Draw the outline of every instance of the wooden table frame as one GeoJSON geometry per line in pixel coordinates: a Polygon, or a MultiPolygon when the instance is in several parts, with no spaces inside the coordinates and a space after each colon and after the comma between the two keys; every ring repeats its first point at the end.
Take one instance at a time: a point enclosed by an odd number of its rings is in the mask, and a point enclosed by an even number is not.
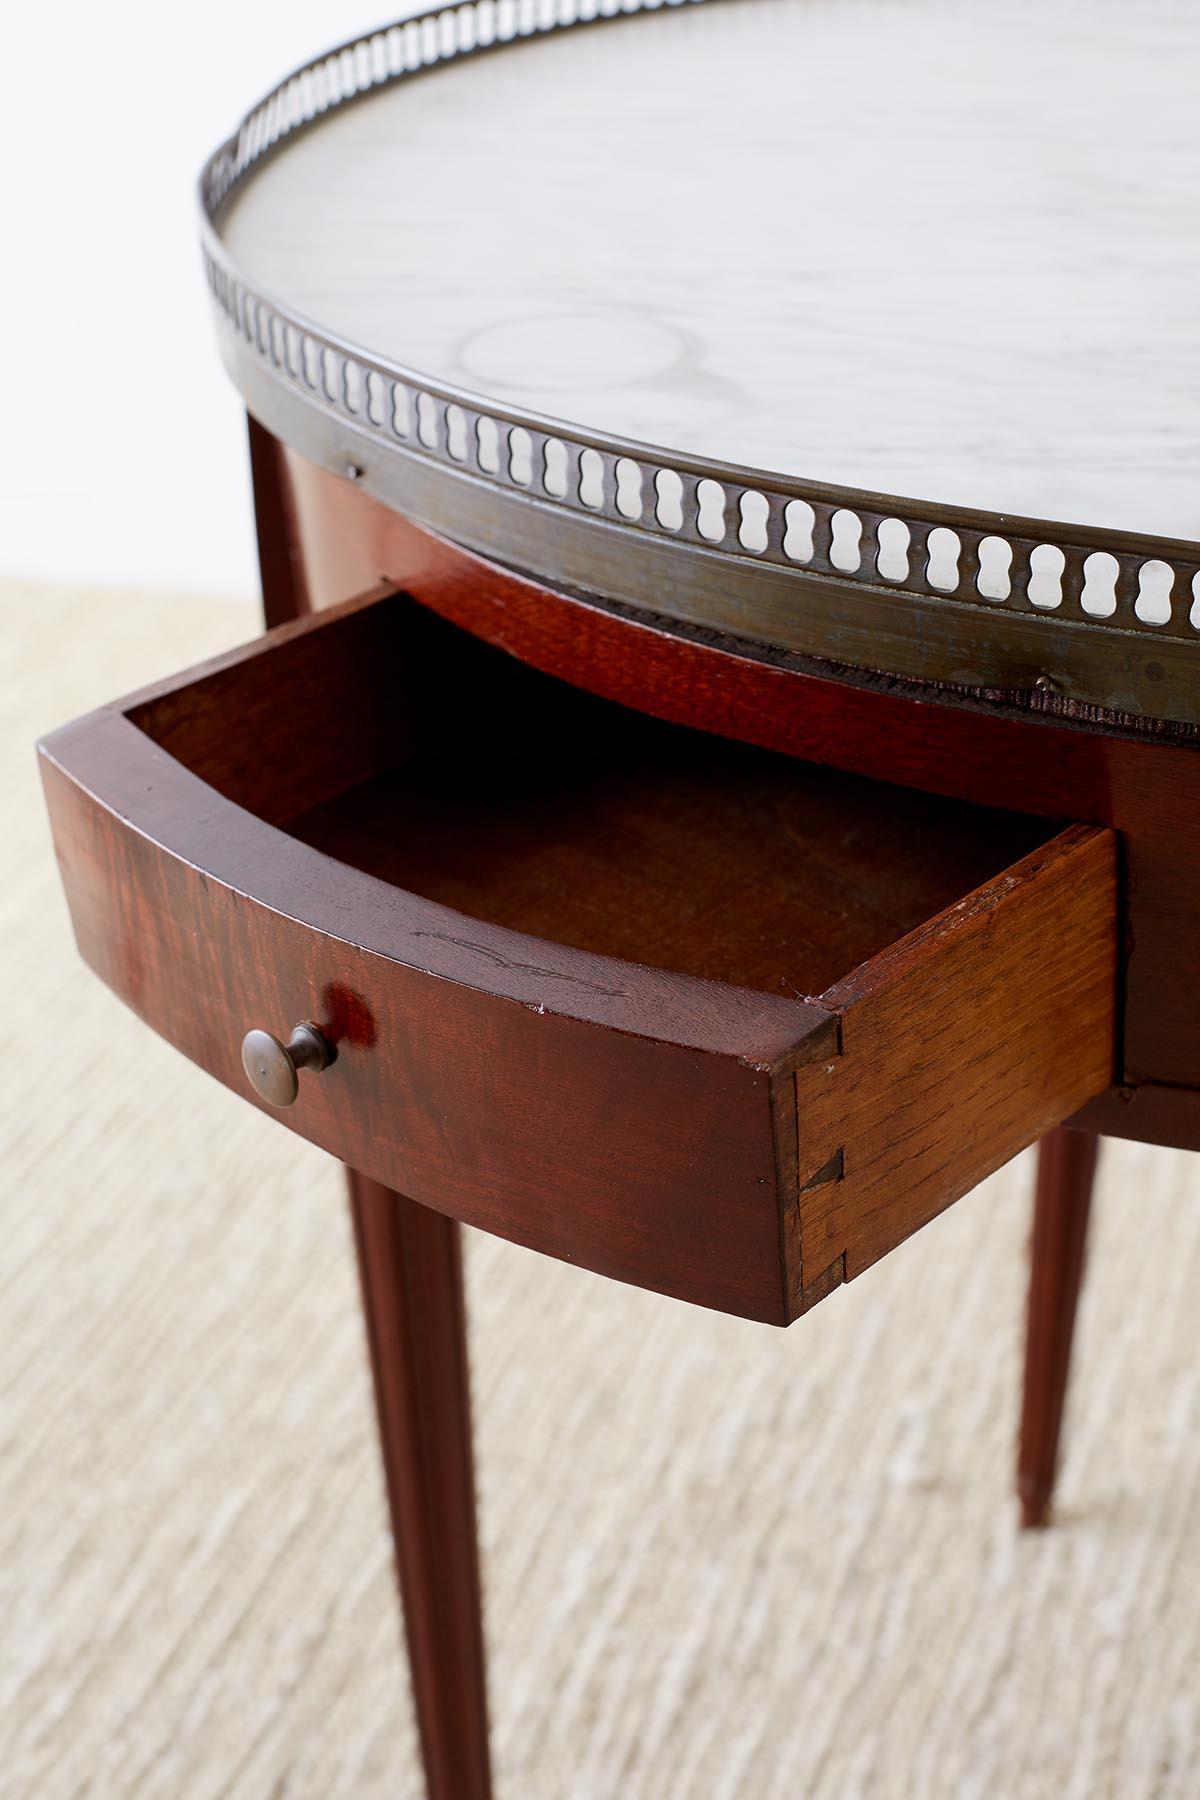
{"type": "MultiPolygon", "coordinates": [[[[983,803],[1117,827],[1123,848],[1123,944],[1118,1076],[1110,1091],[1042,1142],[1037,1185],[1018,1486],[1025,1525],[1044,1523],[1052,1493],[1098,1133],[1200,1149],[1200,1011],[1194,1004],[1200,954],[1193,927],[1200,856],[1200,745],[1024,715],[1010,707],[934,702],[886,680],[838,679],[788,658],[757,656],[754,647],[562,595],[459,551],[306,462],[251,420],[250,437],[265,615],[270,624],[322,609],[386,581],[538,667],[641,709],[842,768],[983,803]]],[[[457,1225],[351,1172],[350,1189],[390,1506],[427,1778],[433,1800],[482,1800],[490,1793],[461,1268],[457,1225]]]]}

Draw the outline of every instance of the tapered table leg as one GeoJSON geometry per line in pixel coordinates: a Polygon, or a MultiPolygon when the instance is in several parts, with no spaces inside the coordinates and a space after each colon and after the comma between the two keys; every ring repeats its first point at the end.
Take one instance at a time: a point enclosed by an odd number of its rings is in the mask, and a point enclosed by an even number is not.
{"type": "Polygon", "coordinates": [[[488,1800],[490,1785],[480,1591],[476,1538],[468,1374],[459,1226],[454,1222],[348,1170],[348,1179],[398,1574],[402,1593],[412,1681],[430,1800],[488,1800]]]}
{"type": "Polygon", "coordinates": [[[297,533],[294,506],[284,470],[282,448],[275,438],[251,416],[247,415],[248,439],[254,500],[256,531],[265,625],[270,628],[300,616],[310,610],[306,576],[297,533]]]}
{"type": "MultiPolygon", "coordinates": [[[[396,1562],[404,1610],[412,1684],[430,1800],[490,1800],[490,1779],[465,1315],[459,1225],[348,1169],[349,1192],[396,1562]]],[[[248,428],[265,622],[269,627],[303,615],[313,602],[281,445],[251,416],[248,428]]]]}
{"type": "Polygon", "coordinates": [[[1042,1138],[1039,1149],[1032,1238],[1024,1384],[1017,1481],[1023,1524],[1027,1529],[1045,1524],[1054,1486],[1065,1396],[1099,1140],[1091,1133],[1059,1129],[1042,1138]]]}

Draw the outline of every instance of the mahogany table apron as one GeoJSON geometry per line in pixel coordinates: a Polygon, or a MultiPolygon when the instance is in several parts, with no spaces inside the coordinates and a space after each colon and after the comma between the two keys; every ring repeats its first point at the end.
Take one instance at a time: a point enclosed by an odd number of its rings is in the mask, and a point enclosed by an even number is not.
{"type": "MultiPolygon", "coordinates": [[[[1121,135],[1121,182],[1075,180],[1105,149],[1058,97],[1113,78],[1103,29],[1026,34],[983,17],[952,31],[936,0],[872,17],[825,0],[627,6],[594,34],[586,4],[471,0],[360,38],[289,75],[211,158],[202,178],[204,256],[222,355],[248,406],[267,637],[65,728],[42,747],[56,847],[81,952],[119,994],[198,1063],[345,1160],[426,1776],[435,1800],[484,1800],[489,1784],[459,1220],[609,1275],[748,1317],[788,1324],[1041,1136],[1019,1475],[1024,1520],[1041,1523],[1051,1495],[1098,1132],[1200,1148],[1200,958],[1194,926],[1200,855],[1200,560],[1177,365],[1146,363],[1141,297],[1153,293],[1155,340],[1196,356],[1187,258],[1154,259],[1149,220],[1177,243],[1155,170],[1194,154],[1160,85],[1181,78],[1196,22],[1160,6],[1152,100],[1121,135]],[[1066,210],[1052,181],[977,205],[990,131],[1003,134],[1010,175],[1030,147],[1072,187],[1066,210]],[[714,302],[714,203],[743,221],[727,312],[714,302]],[[1045,452],[1027,402],[1053,382],[1076,437],[1045,452]],[[1066,280],[1087,354],[1046,358],[1066,280]],[[830,105],[847,46],[875,105],[830,105]],[[926,246],[948,230],[964,281],[931,280],[926,246]],[[1064,273],[1054,233],[1104,194],[1064,273]],[[613,246],[634,219],[636,283],[613,279],[613,246]],[[807,171],[808,233],[778,231],[807,171]],[[865,284],[856,250],[867,215],[883,239],[865,284]],[[835,147],[845,218],[821,210],[835,147]],[[976,368],[989,368],[990,431],[977,428],[976,368]],[[404,178],[428,132],[448,153],[404,178]],[[944,356],[912,355],[913,333],[940,332],[944,356]],[[877,208],[881,166],[909,211],[877,208]],[[1087,296],[1114,281],[1125,303],[1089,311],[1087,296]],[[902,473],[942,502],[896,498],[902,473]],[[1052,524],[1049,509],[1122,524],[1052,524]],[[997,215],[1015,235],[996,267],[997,215]],[[984,67],[992,104],[967,107],[984,67]]],[[[1139,48],[1120,34],[1122,80],[1139,48]]]]}

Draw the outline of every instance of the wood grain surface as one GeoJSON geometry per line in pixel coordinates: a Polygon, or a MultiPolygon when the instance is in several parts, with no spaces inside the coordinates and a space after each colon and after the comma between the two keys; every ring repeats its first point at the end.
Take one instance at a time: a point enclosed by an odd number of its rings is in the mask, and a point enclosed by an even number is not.
{"type": "MultiPolygon", "coordinates": [[[[397,1575],[402,1596],[412,1693],[429,1800],[490,1800],[491,1782],[483,1619],[476,1513],[469,1346],[462,1264],[462,1230],[458,1222],[348,1168],[347,1183],[397,1575]]],[[[284,462],[276,441],[251,424],[250,447],[265,619],[268,626],[300,617],[307,607],[284,462]]],[[[231,729],[244,719],[241,708],[227,718],[231,729]]],[[[297,761],[304,760],[299,742],[288,746],[297,761]]]]}
{"type": "MultiPolygon", "coordinates": [[[[315,1021],[337,1052],[325,1073],[305,1077],[286,1122],[374,1180],[437,1209],[604,1273],[747,1316],[784,1322],[838,1256],[804,1221],[827,1206],[797,1148],[793,1076],[813,1058],[858,1069],[854,1034],[888,1036],[889,1005],[908,1026],[877,1103],[898,1138],[926,1131],[927,1093],[908,1079],[946,1029],[947,984],[976,979],[991,992],[1037,965],[1037,998],[1018,1010],[973,1010],[953,1050],[981,1064],[975,1103],[997,1119],[972,1156],[943,1167],[929,1150],[916,1203],[901,1178],[868,1202],[894,1211],[894,1241],[985,1172],[1107,1082],[1112,1014],[1061,1030],[1062,1078],[999,1097],[1020,1056],[1038,1056],[1049,1021],[1089,992],[1071,909],[1108,921],[1106,971],[1112,985],[1112,853],[1105,832],[1050,839],[1048,826],[880,786],[637,715],[531,670],[400,596],[362,601],[299,623],[54,734],[42,754],[62,873],[82,954],[146,1019],[217,1076],[245,1094],[239,1042],[247,1028],[315,1021]],[[1074,889],[1066,894],[1059,869],[1069,849],[1074,889]],[[1092,1033],[1107,1032],[1101,1068],[1092,1033]]],[[[844,1204],[859,1205],[853,1165],[844,1204]]],[[[848,1141],[834,1129],[828,1157],[848,1141]]]]}
{"type": "Polygon", "coordinates": [[[1042,1140],[1039,1150],[1030,1256],[1030,1278],[1026,1324],[1025,1363],[1016,1484],[1024,1528],[1036,1528],[1046,1524],[1054,1489],[1078,1298],[1081,1284],[1099,1142],[1094,1132],[1055,1129],[1042,1140]]]}
{"type": "Polygon", "coordinates": [[[840,1021],[840,1055],[805,1065],[796,1075],[799,1146],[801,1277],[823,1293],[837,1266],[849,1281],[993,1169],[1105,1088],[1111,1081],[1116,993],[1116,855],[1112,833],[1074,826],[954,908],[821,995],[840,1021]],[[833,1163],[836,1179],[819,1179],[833,1163]]]}
{"type": "Polygon", "coordinates": [[[333,1066],[306,1084],[285,1122],[372,1179],[466,1221],[602,1272],[755,1317],[781,1314],[771,1069],[777,1056],[811,1034],[824,1041],[833,1024],[819,1008],[629,967],[520,937],[418,901],[271,830],[162,757],[146,759],[147,740],[126,721],[109,715],[50,745],[44,774],[63,878],[81,953],[109,985],[186,1054],[248,1099],[239,1042],[253,1023],[281,1030],[310,1017],[337,1049],[333,1066]]]}
{"type": "Polygon", "coordinates": [[[298,551],[312,605],[323,607],[388,578],[466,629],[578,685],[655,714],[877,779],[1057,820],[1075,819],[1114,827],[1121,837],[1119,1048],[1114,1089],[1085,1115],[1095,1130],[1200,1149],[1200,946],[1194,927],[1200,867],[1200,743],[1153,740],[1094,721],[1065,722],[1015,708],[1003,699],[924,691],[792,658],[765,660],[751,640],[689,635],[671,621],[624,617],[577,595],[554,592],[417,529],[353,486],[284,451],[295,499],[298,551]]]}
{"type": "Polygon", "coordinates": [[[398,1576],[401,1587],[413,1698],[421,1740],[428,1800],[491,1800],[486,1683],[476,1528],[466,1323],[459,1228],[455,1222],[349,1170],[349,1194],[398,1576]]]}

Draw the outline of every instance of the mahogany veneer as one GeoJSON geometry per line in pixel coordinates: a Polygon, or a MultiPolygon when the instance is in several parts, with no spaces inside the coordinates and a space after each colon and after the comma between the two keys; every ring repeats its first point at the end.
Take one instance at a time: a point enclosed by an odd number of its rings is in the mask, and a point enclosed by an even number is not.
{"type": "Polygon", "coordinates": [[[675,621],[625,616],[585,595],[555,591],[420,530],[351,482],[335,478],[253,425],[258,487],[291,551],[288,560],[263,561],[270,613],[327,607],[386,579],[471,632],[550,672],[640,709],[828,765],[926,791],[1052,819],[1069,818],[1114,827],[1121,841],[1119,1022],[1113,1089],[1089,1106],[1082,1122],[1106,1133],[1200,1149],[1200,1011],[1194,1003],[1200,960],[1194,927],[1200,850],[1200,740],[1134,732],[1102,721],[1070,721],[995,697],[926,690],[789,656],[766,656],[753,640],[753,621],[744,640],[688,631],[675,621]]]}
{"type": "Polygon", "coordinates": [[[525,666],[400,596],[379,596],[292,626],[59,732],[42,749],[61,868],[82,953],[139,1012],[211,1072],[245,1092],[239,1049],[245,1029],[313,1019],[337,1050],[332,1068],[303,1080],[287,1122],[371,1178],[437,1209],[604,1273],[747,1316],[784,1324],[1110,1083],[1115,1035],[1116,871],[1113,835],[919,795],[643,716],[525,666]]]}

